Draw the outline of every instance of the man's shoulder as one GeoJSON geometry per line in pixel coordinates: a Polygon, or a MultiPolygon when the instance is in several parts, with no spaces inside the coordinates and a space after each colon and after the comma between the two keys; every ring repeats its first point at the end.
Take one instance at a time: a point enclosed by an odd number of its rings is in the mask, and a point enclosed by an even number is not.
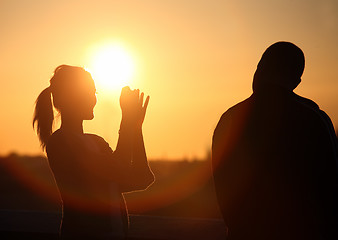
{"type": "Polygon", "coordinates": [[[295,97],[296,99],[303,108],[305,108],[309,115],[313,115],[314,117],[312,118],[316,119],[326,126],[332,136],[336,135],[335,134],[335,131],[332,121],[327,113],[319,107],[319,105],[315,103],[315,102],[311,100],[295,94],[295,97]]]}
{"type": "Polygon", "coordinates": [[[312,118],[312,119],[316,119],[320,121],[324,121],[326,124],[331,121],[328,115],[321,109],[320,109],[319,105],[312,100],[298,95],[296,94],[294,94],[294,100],[297,104],[296,103],[297,108],[302,114],[312,118]]]}
{"type": "Polygon", "coordinates": [[[313,100],[306,98],[294,93],[293,96],[295,101],[304,106],[305,107],[312,109],[312,110],[319,111],[320,109],[317,103],[316,104],[313,100]]]}
{"type": "Polygon", "coordinates": [[[247,111],[252,103],[252,96],[238,103],[231,107],[223,113],[221,117],[219,122],[226,121],[227,119],[235,117],[236,115],[247,111]]]}
{"type": "Polygon", "coordinates": [[[214,131],[214,137],[215,139],[215,135],[222,135],[230,129],[234,124],[237,125],[241,123],[241,121],[237,121],[242,119],[243,121],[248,113],[248,112],[252,103],[252,96],[242,101],[231,107],[221,115],[221,116],[214,131]]]}

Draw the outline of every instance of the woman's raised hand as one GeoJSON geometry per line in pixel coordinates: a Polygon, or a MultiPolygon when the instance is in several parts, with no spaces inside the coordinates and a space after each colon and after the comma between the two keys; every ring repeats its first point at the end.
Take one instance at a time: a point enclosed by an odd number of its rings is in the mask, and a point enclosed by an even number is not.
{"type": "Polygon", "coordinates": [[[144,95],[143,91],[140,95],[140,91],[139,89],[135,90],[132,90],[128,87],[124,87],[121,92],[120,99],[120,105],[122,112],[122,120],[127,122],[131,124],[135,124],[141,126],[144,120],[147,108],[149,101],[149,97],[148,95],[144,102],[144,95]]]}

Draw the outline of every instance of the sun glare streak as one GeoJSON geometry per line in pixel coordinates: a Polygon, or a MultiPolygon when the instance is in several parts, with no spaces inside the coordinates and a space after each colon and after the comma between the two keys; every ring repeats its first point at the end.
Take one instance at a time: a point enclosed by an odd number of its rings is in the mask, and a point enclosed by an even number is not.
{"type": "Polygon", "coordinates": [[[126,86],[131,84],[131,81],[134,74],[135,68],[134,62],[130,54],[122,46],[116,45],[105,45],[98,49],[93,55],[91,59],[91,62],[87,69],[90,71],[97,86],[98,92],[105,92],[120,91],[122,87],[126,86]]]}

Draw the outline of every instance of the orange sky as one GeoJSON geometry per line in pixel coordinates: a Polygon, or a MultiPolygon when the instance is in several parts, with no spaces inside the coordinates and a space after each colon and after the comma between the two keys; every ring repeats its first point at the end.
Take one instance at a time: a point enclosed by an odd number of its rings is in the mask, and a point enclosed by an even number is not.
{"type": "MultiPolygon", "coordinates": [[[[137,65],[131,87],[141,89],[151,96],[149,107],[144,126],[144,135],[149,158],[158,158],[203,157],[210,147],[212,132],[221,114],[227,109],[250,95],[252,78],[254,71],[262,53],[271,44],[280,40],[292,41],[304,50],[306,58],[306,67],[302,82],[296,92],[314,100],[328,113],[337,127],[338,119],[338,2],[334,0],[317,0],[285,1],[257,0],[210,1],[192,0],[115,1],[111,0],[80,1],[64,0],[55,1],[33,0],[29,1],[4,0],[0,2],[0,78],[2,84],[0,88],[0,122],[0,154],[6,154],[13,151],[25,154],[42,153],[37,139],[31,127],[34,102],[37,96],[49,83],[49,79],[55,67],[61,64],[86,66],[90,60],[90,48],[113,40],[122,43],[134,57],[137,65]]],[[[118,106],[118,96],[114,93],[100,92],[99,88],[98,100],[93,121],[85,123],[85,130],[103,136],[115,148],[120,118],[120,112],[118,106]]]]}

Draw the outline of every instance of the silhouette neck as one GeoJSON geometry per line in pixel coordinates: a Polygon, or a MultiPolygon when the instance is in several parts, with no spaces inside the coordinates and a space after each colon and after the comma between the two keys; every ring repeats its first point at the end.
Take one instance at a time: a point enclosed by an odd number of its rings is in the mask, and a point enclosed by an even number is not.
{"type": "Polygon", "coordinates": [[[61,114],[61,126],[60,128],[65,131],[71,133],[79,134],[83,134],[83,120],[81,119],[76,119],[73,117],[68,116],[64,114],[61,114]]]}
{"type": "Polygon", "coordinates": [[[263,82],[259,82],[255,81],[253,85],[253,89],[254,93],[272,93],[270,94],[279,93],[291,93],[294,91],[290,89],[289,89],[282,85],[274,83],[263,82]]]}

